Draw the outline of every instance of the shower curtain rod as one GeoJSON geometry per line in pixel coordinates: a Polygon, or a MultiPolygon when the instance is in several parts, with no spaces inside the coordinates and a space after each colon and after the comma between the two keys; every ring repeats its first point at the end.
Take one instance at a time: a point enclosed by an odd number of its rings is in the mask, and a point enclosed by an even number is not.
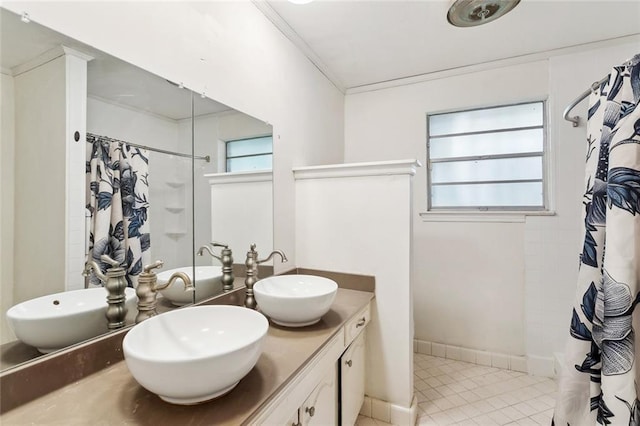
{"type": "MultiPolygon", "coordinates": [[[[110,142],[122,143],[127,144],[131,146],[156,152],[188,158],[192,158],[192,155],[176,152],[161,149],[143,145],[133,143],[124,141],[109,137],[94,134],[90,133],[87,133],[87,136],[92,136],[96,138],[101,138],[106,140],[110,142]]],[[[207,161],[205,162],[210,162],[210,155],[204,156],[193,156],[194,159],[199,159],[207,161]]]]}
{"type": "Polygon", "coordinates": [[[564,110],[563,117],[566,120],[572,122],[573,127],[578,127],[580,119],[580,116],[569,117],[569,112],[583,100],[588,97],[591,92],[596,90],[598,87],[609,79],[608,75],[600,80],[593,83],[590,88],[586,90],[582,93],[564,110]]]}

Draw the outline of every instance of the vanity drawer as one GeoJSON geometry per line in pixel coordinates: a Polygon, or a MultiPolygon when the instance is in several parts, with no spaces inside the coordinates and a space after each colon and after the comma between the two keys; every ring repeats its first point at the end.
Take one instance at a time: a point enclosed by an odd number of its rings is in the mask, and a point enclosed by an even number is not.
{"type": "Polygon", "coordinates": [[[345,326],[345,347],[349,345],[358,335],[366,326],[370,321],[370,306],[369,304],[349,321],[345,326]]]}

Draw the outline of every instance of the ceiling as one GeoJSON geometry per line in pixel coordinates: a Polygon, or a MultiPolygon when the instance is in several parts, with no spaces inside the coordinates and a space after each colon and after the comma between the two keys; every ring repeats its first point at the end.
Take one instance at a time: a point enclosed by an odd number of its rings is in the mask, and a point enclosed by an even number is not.
{"type": "Polygon", "coordinates": [[[286,35],[342,90],[498,60],[532,54],[640,33],[640,0],[613,1],[609,0],[570,0],[522,0],[518,6],[503,17],[481,26],[466,28],[454,27],[447,22],[446,15],[450,4],[449,0],[358,0],[316,0],[308,4],[294,4],[284,0],[254,1],[255,5],[286,35]]]}
{"type": "MultiPolygon", "coordinates": [[[[87,86],[88,95],[112,103],[150,113],[173,120],[181,120],[191,116],[191,96],[189,90],[181,90],[177,86],[158,76],[61,34],[33,22],[25,23],[21,22],[20,17],[0,7],[0,65],[5,73],[11,73],[19,66],[62,45],[74,49],[95,58],[88,63],[87,86]]],[[[228,106],[200,96],[194,96],[194,112],[198,115],[212,114],[232,110],[228,106]]]]}

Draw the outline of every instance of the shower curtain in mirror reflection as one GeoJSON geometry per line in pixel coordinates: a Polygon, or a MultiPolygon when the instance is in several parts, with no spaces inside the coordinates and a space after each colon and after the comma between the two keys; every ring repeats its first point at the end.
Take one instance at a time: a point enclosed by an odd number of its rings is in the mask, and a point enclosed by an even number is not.
{"type": "MultiPolygon", "coordinates": [[[[89,259],[98,262],[104,274],[108,266],[99,259],[104,253],[116,260],[127,269],[128,286],[136,287],[138,275],[143,271],[143,265],[150,263],[148,160],[148,151],[94,135],[87,135],[89,157],[86,165],[87,181],[87,208],[91,216],[89,236],[89,259]]],[[[93,273],[90,278],[90,284],[101,285],[93,273]]]]}
{"type": "Polygon", "coordinates": [[[636,308],[640,300],[640,288],[638,283],[640,276],[640,110],[637,106],[640,96],[640,54],[623,65],[614,68],[609,77],[590,97],[588,114],[587,137],[588,147],[584,197],[584,242],[578,277],[578,288],[569,330],[570,335],[565,352],[565,363],[560,381],[554,419],[554,425],[584,426],[594,424],[640,426],[640,402],[638,398],[638,386],[640,382],[638,328],[640,321],[640,310],[636,308]]]}

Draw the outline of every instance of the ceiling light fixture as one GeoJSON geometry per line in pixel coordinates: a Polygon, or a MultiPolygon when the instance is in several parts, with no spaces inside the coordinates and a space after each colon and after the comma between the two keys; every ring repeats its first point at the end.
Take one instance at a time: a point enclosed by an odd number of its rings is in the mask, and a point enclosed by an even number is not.
{"type": "Polygon", "coordinates": [[[520,0],[454,0],[447,13],[447,19],[450,24],[459,27],[468,27],[481,25],[495,20],[509,12],[519,4],[520,0]]]}

